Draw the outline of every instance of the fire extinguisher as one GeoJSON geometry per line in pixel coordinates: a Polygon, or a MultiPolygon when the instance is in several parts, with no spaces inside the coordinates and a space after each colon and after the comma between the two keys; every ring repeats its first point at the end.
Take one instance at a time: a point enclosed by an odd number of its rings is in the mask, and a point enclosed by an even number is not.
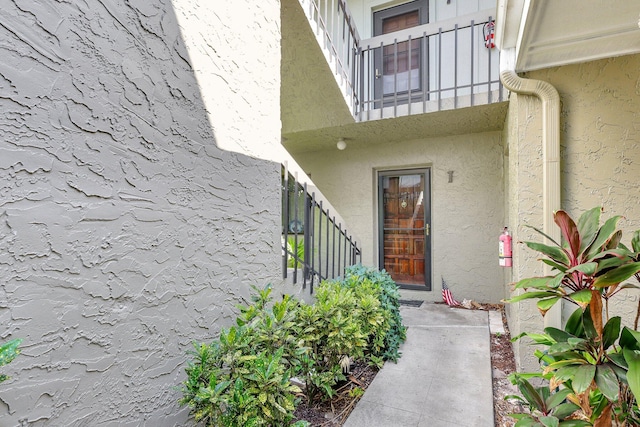
{"type": "Polygon", "coordinates": [[[503,231],[499,238],[499,265],[503,267],[512,267],[512,239],[506,226],[503,231]]]}
{"type": "Polygon", "coordinates": [[[488,21],[483,27],[483,31],[485,47],[489,49],[495,48],[495,21],[488,21]]]}

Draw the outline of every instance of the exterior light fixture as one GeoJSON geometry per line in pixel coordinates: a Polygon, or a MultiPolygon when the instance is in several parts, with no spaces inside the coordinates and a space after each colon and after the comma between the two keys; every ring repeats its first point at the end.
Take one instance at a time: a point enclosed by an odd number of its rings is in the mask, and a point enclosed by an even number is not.
{"type": "Polygon", "coordinates": [[[347,146],[347,145],[343,138],[340,138],[337,143],[337,148],[340,150],[344,150],[347,146]]]}

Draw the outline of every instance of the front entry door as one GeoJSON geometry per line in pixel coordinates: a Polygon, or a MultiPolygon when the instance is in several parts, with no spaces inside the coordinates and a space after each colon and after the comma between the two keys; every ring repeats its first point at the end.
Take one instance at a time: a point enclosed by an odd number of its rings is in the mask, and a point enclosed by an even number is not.
{"type": "Polygon", "coordinates": [[[430,170],[426,169],[401,171],[380,172],[378,177],[379,209],[379,265],[384,268],[401,287],[410,289],[431,290],[430,239],[430,170]]]}

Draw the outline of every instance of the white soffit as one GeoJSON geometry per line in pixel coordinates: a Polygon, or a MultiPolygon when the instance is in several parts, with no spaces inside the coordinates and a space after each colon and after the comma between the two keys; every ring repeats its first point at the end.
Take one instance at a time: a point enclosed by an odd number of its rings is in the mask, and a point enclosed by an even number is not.
{"type": "Polygon", "coordinates": [[[516,71],[525,71],[618,56],[640,52],[640,30],[639,26],[640,8],[640,0],[530,0],[523,11],[524,23],[520,23],[520,31],[517,49],[516,71]]]}

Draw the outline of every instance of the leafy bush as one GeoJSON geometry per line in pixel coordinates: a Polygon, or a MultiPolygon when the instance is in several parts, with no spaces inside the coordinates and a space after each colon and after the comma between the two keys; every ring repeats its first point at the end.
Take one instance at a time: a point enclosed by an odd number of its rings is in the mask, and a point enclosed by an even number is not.
{"type": "MultiPolygon", "coordinates": [[[[195,350],[191,352],[192,360],[186,368],[187,380],[183,383],[181,404],[189,406],[196,421],[202,421],[208,426],[242,427],[247,426],[284,426],[291,422],[295,405],[295,394],[302,391],[290,382],[294,368],[298,364],[292,362],[303,349],[299,349],[292,333],[292,312],[298,304],[287,297],[267,308],[271,289],[267,288],[256,295],[251,305],[241,308],[241,315],[237,320],[237,326],[222,330],[219,340],[209,344],[194,344],[195,350]]],[[[295,426],[304,426],[299,421],[295,426]]]]}
{"type": "MultiPolygon", "coordinates": [[[[616,229],[620,216],[611,217],[600,227],[601,208],[597,207],[586,212],[576,222],[564,211],[555,212],[554,218],[562,233],[563,242],[550,245],[533,242],[525,242],[528,247],[541,253],[546,257],[543,261],[552,267],[555,274],[550,276],[527,278],[515,284],[515,289],[526,289],[524,293],[511,298],[510,303],[527,299],[538,299],[537,306],[543,314],[561,299],[575,303],[578,307],[568,320],[563,330],[547,327],[542,334],[523,333],[513,340],[526,336],[546,348],[535,352],[542,364],[542,372],[527,375],[515,374],[512,379],[534,411],[530,414],[519,414],[517,426],[583,426],[640,425],[640,412],[637,398],[640,394],[640,334],[637,330],[637,315],[634,329],[621,326],[621,317],[609,317],[606,308],[610,299],[623,289],[638,287],[624,282],[633,276],[640,282],[640,230],[634,233],[630,249],[621,243],[622,232],[616,229]],[[538,377],[549,381],[546,389],[535,388],[527,381],[531,377],[538,377]]],[[[640,302],[637,310],[640,316],[640,302]]]]}
{"type": "Polygon", "coordinates": [[[400,294],[398,286],[387,272],[365,267],[361,265],[355,265],[347,268],[343,282],[346,286],[358,289],[360,283],[371,282],[373,295],[377,298],[380,303],[380,309],[384,314],[385,322],[377,331],[378,335],[375,336],[374,340],[381,340],[370,346],[373,357],[380,357],[384,360],[397,361],[400,356],[399,347],[406,339],[406,327],[402,325],[402,320],[399,309],[400,307],[400,294]]]}
{"type": "MultiPolygon", "coordinates": [[[[406,328],[402,326],[399,312],[398,289],[388,274],[358,266],[349,268],[344,279],[324,282],[317,287],[315,304],[307,305],[285,295],[281,301],[272,302],[270,287],[257,291],[249,305],[241,307],[235,326],[222,330],[219,339],[210,344],[195,344],[186,370],[188,379],[183,383],[181,404],[189,406],[195,419],[209,426],[285,426],[292,422],[297,396],[303,396],[300,389],[291,383],[291,377],[298,377],[304,382],[306,398],[310,401],[334,397],[336,384],[343,380],[352,360],[365,359],[380,367],[384,360],[396,360],[399,356],[398,347],[406,336],[406,328]]],[[[296,426],[307,425],[302,420],[296,426]]]]}
{"type": "MultiPolygon", "coordinates": [[[[20,352],[18,348],[22,341],[20,338],[11,340],[0,346],[0,367],[8,364],[15,359],[20,352]]],[[[0,383],[8,379],[8,375],[0,374],[0,383]]]]}

